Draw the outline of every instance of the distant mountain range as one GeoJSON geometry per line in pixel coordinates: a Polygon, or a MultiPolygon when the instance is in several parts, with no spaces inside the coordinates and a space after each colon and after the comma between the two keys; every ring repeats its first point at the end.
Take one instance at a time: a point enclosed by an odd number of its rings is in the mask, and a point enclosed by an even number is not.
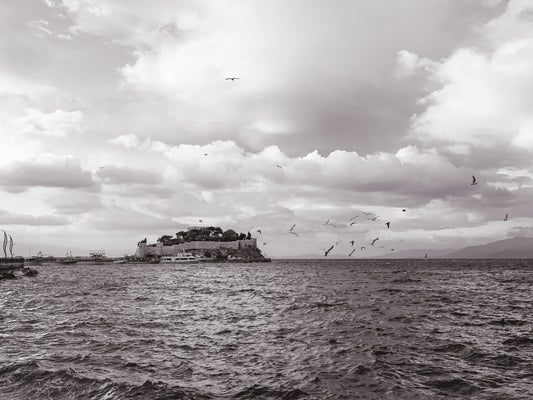
{"type": "Polygon", "coordinates": [[[423,258],[427,253],[429,258],[444,258],[467,259],[475,259],[494,258],[498,259],[521,258],[533,258],[533,238],[529,237],[518,237],[516,238],[501,240],[482,245],[465,247],[459,250],[455,249],[416,249],[400,251],[395,254],[390,253],[381,255],[373,258],[423,258]]]}
{"type": "MultiPolygon", "coordinates": [[[[428,259],[436,258],[475,259],[493,258],[500,259],[525,258],[533,258],[533,237],[518,237],[514,238],[501,240],[482,245],[465,247],[461,249],[413,249],[391,252],[377,256],[369,257],[375,259],[424,258],[426,253],[428,259]]],[[[304,258],[309,259],[324,258],[315,254],[309,254],[295,257],[282,257],[285,258],[304,258]]],[[[329,258],[346,258],[348,257],[331,255],[329,258]]]]}
{"type": "Polygon", "coordinates": [[[466,247],[460,250],[447,254],[445,258],[518,258],[533,258],[533,238],[527,237],[516,237],[518,238],[507,239],[489,243],[484,245],[466,247]]]}

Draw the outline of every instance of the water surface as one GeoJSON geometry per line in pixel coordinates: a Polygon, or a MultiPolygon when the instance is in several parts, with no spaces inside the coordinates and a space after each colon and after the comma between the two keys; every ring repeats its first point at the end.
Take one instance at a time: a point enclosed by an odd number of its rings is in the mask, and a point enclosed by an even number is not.
{"type": "Polygon", "coordinates": [[[0,282],[0,391],[3,399],[421,399],[533,399],[533,326],[531,302],[533,298],[533,261],[507,260],[323,260],[276,260],[269,264],[130,265],[53,265],[34,267],[41,273],[36,277],[0,282]]]}

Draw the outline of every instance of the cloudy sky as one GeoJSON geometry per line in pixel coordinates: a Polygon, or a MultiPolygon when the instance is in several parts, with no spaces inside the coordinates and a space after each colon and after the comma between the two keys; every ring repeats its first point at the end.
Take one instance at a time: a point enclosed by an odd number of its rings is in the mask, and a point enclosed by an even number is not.
{"type": "Polygon", "coordinates": [[[423,0],[230,0],[3,0],[0,7],[0,227],[13,236],[17,255],[42,253],[87,255],[90,250],[105,249],[108,256],[134,252],[137,242],[147,236],[149,242],[194,225],[212,225],[253,233],[268,257],[317,254],[339,241],[331,255],[348,255],[353,239],[359,257],[412,248],[453,248],[533,233],[533,1],[423,0]],[[374,237],[381,237],[374,247],[368,245],[374,237]],[[470,185],[473,174],[479,183],[470,185]]]}

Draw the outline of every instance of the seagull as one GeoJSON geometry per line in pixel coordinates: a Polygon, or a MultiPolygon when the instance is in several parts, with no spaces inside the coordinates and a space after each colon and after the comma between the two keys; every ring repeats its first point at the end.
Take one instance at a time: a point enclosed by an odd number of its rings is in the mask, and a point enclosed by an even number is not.
{"type": "Polygon", "coordinates": [[[330,220],[328,219],[323,225],[325,226],[326,224],[327,226],[330,220]]]}
{"type": "Polygon", "coordinates": [[[292,232],[296,225],[297,224],[292,224],[294,225],[290,228],[289,232],[292,232]]]}
{"type": "Polygon", "coordinates": [[[386,222],[385,225],[386,223],[388,230],[390,227],[390,222],[386,222]]]}
{"type": "Polygon", "coordinates": [[[407,210],[406,209],[402,209],[402,212],[406,212],[407,210]]]}
{"type": "Polygon", "coordinates": [[[264,242],[263,245],[267,245],[267,242],[264,242]]]}
{"type": "Polygon", "coordinates": [[[378,239],[379,241],[379,237],[378,237],[374,239],[373,239],[371,243],[371,245],[375,245],[374,244],[378,239]]]}
{"type": "Polygon", "coordinates": [[[350,221],[354,220],[355,218],[359,217],[359,214],[355,216],[351,218],[350,217],[350,221]]]}
{"type": "Polygon", "coordinates": [[[355,249],[353,249],[349,254],[348,256],[350,257],[355,251],[355,249]]]}
{"type": "Polygon", "coordinates": [[[472,181],[471,185],[475,185],[477,184],[476,177],[474,176],[472,176],[472,181]]]}
{"type": "Polygon", "coordinates": [[[509,220],[508,219],[508,214],[506,214],[504,220],[505,221],[509,220]]]}
{"type": "Polygon", "coordinates": [[[351,226],[357,223],[354,221],[352,221],[349,226],[351,226]]]}
{"type": "Polygon", "coordinates": [[[297,237],[299,237],[299,235],[295,232],[290,231],[289,233],[295,235],[297,237]]]}
{"type": "Polygon", "coordinates": [[[376,216],[370,220],[375,221],[377,221],[375,220],[379,217],[377,216],[376,216]]]}
{"type": "Polygon", "coordinates": [[[224,80],[229,80],[233,81],[241,78],[235,77],[229,77],[224,80]]]}
{"type": "Polygon", "coordinates": [[[203,220],[201,219],[197,220],[200,222],[203,222],[203,220]]]}
{"type": "Polygon", "coordinates": [[[352,241],[348,242],[351,243],[352,248],[353,247],[355,242],[354,241],[353,239],[352,241]]]}
{"type": "Polygon", "coordinates": [[[324,256],[327,256],[329,253],[334,247],[334,245],[332,245],[327,251],[326,249],[324,256]]]}
{"type": "Polygon", "coordinates": [[[360,248],[361,250],[366,249],[366,248],[367,247],[363,246],[360,248]]]}
{"type": "Polygon", "coordinates": [[[393,248],[389,250],[391,251],[392,252],[396,249],[393,248]]]}
{"type": "Polygon", "coordinates": [[[209,153],[204,153],[204,156],[207,156],[208,154],[209,153]]]}
{"type": "Polygon", "coordinates": [[[277,167],[281,169],[283,169],[283,167],[278,164],[276,164],[277,167]]]}
{"type": "Polygon", "coordinates": [[[424,259],[427,259],[428,254],[426,253],[424,257],[424,259]]]}
{"type": "Polygon", "coordinates": [[[256,232],[259,232],[257,233],[262,234],[262,232],[259,228],[256,232]]]}

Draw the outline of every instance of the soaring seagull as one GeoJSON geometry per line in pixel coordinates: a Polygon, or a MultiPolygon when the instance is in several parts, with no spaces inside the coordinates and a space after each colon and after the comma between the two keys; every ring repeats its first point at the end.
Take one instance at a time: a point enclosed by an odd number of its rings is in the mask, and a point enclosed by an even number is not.
{"type": "Polygon", "coordinates": [[[367,247],[363,246],[360,248],[361,250],[366,249],[366,248],[367,247]]]}
{"type": "Polygon", "coordinates": [[[295,235],[297,237],[299,237],[299,235],[295,232],[290,231],[289,233],[295,235]]]}
{"type": "Polygon", "coordinates": [[[296,225],[297,224],[292,224],[294,225],[290,228],[289,232],[292,232],[296,225]]]}
{"type": "Polygon", "coordinates": [[[388,229],[390,228],[390,222],[387,222],[385,223],[388,229]]]}
{"type": "Polygon", "coordinates": [[[332,245],[327,251],[326,249],[324,256],[327,256],[329,253],[334,247],[334,245],[332,245]]]}
{"type": "Polygon", "coordinates": [[[229,80],[233,81],[241,78],[235,77],[229,77],[224,80],[229,80]]]}
{"type": "Polygon", "coordinates": [[[472,181],[471,185],[476,185],[477,183],[476,178],[473,174],[472,177],[472,181]]]}
{"type": "Polygon", "coordinates": [[[379,237],[378,237],[374,239],[373,239],[371,243],[371,245],[375,245],[374,244],[378,239],[379,241],[379,237]]]}
{"type": "Polygon", "coordinates": [[[349,254],[348,256],[351,256],[355,251],[355,249],[353,249],[349,254]]]}
{"type": "Polygon", "coordinates": [[[353,247],[355,242],[354,241],[353,239],[352,241],[348,242],[351,243],[352,248],[353,247]]]}
{"type": "Polygon", "coordinates": [[[508,219],[508,214],[506,214],[504,220],[505,221],[509,220],[508,219]]]}

